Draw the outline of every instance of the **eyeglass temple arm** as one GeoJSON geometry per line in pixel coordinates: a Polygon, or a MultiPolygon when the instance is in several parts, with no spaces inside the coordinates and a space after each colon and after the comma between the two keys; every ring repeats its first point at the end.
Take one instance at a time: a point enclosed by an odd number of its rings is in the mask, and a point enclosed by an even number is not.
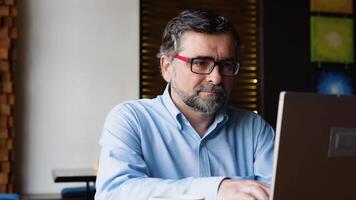
{"type": "Polygon", "coordinates": [[[178,55],[176,55],[175,58],[177,58],[181,60],[186,62],[190,62],[190,58],[178,55]]]}

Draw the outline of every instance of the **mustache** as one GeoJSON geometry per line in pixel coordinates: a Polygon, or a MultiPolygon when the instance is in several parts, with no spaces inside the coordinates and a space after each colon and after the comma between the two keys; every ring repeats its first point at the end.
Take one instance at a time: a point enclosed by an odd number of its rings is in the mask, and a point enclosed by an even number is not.
{"type": "Polygon", "coordinates": [[[207,92],[222,93],[225,95],[226,95],[225,89],[220,85],[216,85],[208,83],[203,83],[201,84],[200,84],[194,89],[196,93],[203,91],[207,92]]]}

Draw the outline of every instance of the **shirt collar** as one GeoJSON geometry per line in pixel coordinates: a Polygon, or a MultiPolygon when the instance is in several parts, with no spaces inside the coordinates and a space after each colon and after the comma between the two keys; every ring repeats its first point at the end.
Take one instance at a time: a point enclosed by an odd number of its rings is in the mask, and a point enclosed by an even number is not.
{"type": "Polygon", "coordinates": [[[172,100],[170,94],[170,86],[168,83],[167,85],[162,96],[162,100],[163,104],[167,109],[168,112],[170,113],[177,123],[178,128],[181,129],[182,127],[182,126],[179,119],[180,117],[178,116],[182,115],[182,114],[178,108],[176,106],[172,100]]]}
{"type": "Polygon", "coordinates": [[[208,133],[209,133],[218,127],[220,127],[225,124],[228,120],[229,118],[227,110],[227,108],[225,105],[223,108],[219,110],[215,117],[214,121],[213,122],[210,126],[207,132],[208,133]]]}

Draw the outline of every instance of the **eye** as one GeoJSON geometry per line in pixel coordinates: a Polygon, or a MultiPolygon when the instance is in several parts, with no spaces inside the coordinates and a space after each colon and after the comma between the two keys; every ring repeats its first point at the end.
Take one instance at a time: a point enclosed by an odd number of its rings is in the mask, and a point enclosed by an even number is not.
{"type": "Polygon", "coordinates": [[[221,72],[225,75],[233,75],[235,72],[237,67],[237,63],[235,61],[231,60],[224,60],[226,61],[221,61],[220,65],[221,67],[221,72]]]}
{"type": "Polygon", "coordinates": [[[225,60],[227,61],[222,61],[221,64],[225,67],[234,67],[235,66],[235,62],[230,60],[225,60]]]}
{"type": "Polygon", "coordinates": [[[209,67],[210,67],[211,63],[211,61],[207,59],[194,59],[192,64],[196,67],[204,68],[209,67]]]}

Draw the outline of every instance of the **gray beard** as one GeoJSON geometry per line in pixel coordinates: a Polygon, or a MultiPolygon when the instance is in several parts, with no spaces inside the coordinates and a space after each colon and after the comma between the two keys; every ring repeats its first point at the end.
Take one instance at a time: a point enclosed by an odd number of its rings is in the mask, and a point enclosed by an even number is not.
{"type": "Polygon", "coordinates": [[[174,82],[172,82],[171,87],[172,90],[177,93],[177,94],[185,104],[197,111],[206,114],[213,114],[218,112],[226,103],[226,93],[224,89],[220,86],[207,83],[203,83],[198,85],[193,91],[191,95],[177,88],[174,82]],[[203,90],[206,91],[214,91],[219,93],[215,95],[209,95],[205,97],[199,97],[199,92],[203,90]]]}

